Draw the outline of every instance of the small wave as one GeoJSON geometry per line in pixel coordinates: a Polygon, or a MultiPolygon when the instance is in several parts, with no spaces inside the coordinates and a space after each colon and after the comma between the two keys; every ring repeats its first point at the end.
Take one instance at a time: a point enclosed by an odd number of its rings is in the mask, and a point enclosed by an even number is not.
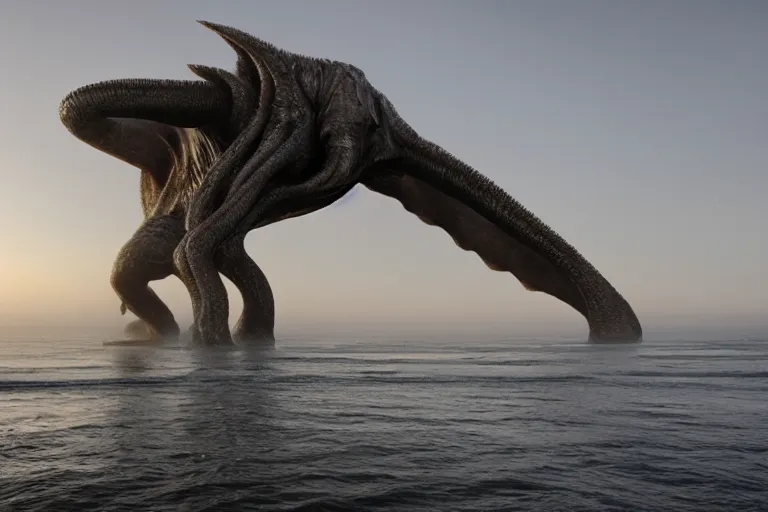
{"type": "Polygon", "coordinates": [[[176,376],[174,377],[136,378],[111,378],[89,379],[59,380],[52,380],[48,381],[40,380],[0,380],[0,391],[5,390],[14,390],[58,388],[75,388],[90,387],[113,386],[159,386],[183,380],[187,376],[176,376]]]}
{"type": "Polygon", "coordinates": [[[597,377],[580,375],[560,375],[554,376],[548,375],[532,376],[502,375],[498,376],[466,375],[446,376],[429,374],[419,375],[402,375],[398,372],[391,374],[359,374],[348,376],[327,376],[319,374],[278,376],[270,380],[274,383],[279,384],[323,383],[327,385],[341,384],[346,385],[368,386],[379,383],[384,384],[415,384],[446,385],[455,384],[464,386],[474,384],[523,383],[579,383],[595,381],[597,377]]]}
{"type": "Polygon", "coordinates": [[[655,377],[678,378],[768,378],[768,371],[748,372],[750,371],[671,371],[667,372],[663,371],[645,371],[636,371],[618,372],[614,375],[638,377],[655,377]]]}

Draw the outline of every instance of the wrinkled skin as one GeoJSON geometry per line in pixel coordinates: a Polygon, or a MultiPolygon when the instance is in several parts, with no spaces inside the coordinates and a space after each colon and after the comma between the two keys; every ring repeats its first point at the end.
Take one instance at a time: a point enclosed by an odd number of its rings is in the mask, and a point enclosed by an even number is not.
{"type": "Polygon", "coordinates": [[[229,344],[227,295],[217,269],[217,251],[230,240],[276,220],[311,213],[340,198],[358,183],[396,200],[426,223],[445,229],[459,247],[476,252],[491,269],[511,273],[529,290],[544,292],[570,305],[587,319],[592,341],[640,341],[643,329],[629,304],[577,250],[490,180],[415,132],[398,114],[387,98],[372,86],[358,68],[339,62],[316,59],[285,52],[248,34],[226,26],[200,22],[223,37],[239,55],[237,75],[199,65],[190,68],[207,82],[128,80],[96,84],[71,93],[62,103],[62,119],[74,134],[81,119],[99,111],[106,117],[148,119],[172,126],[203,127],[227,122],[232,136],[200,181],[185,186],[186,231],[173,254],[174,267],[191,294],[197,329],[204,344],[229,344]]]}
{"type": "MultiPolygon", "coordinates": [[[[140,319],[126,326],[126,333],[135,338],[160,341],[178,338],[179,328],[170,310],[149,286],[149,282],[166,278],[177,273],[173,265],[173,253],[185,233],[181,216],[162,215],[148,218],[120,251],[113,267],[111,282],[114,289],[122,301],[121,312],[131,311],[140,319]]],[[[234,239],[217,251],[216,268],[237,286],[242,296],[244,305],[243,311],[233,333],[234,338],[241,342],[274,342],[274,303],[271,290],[265,276],[244,250],[242,239],[234,239]]],[[[200,341],[194,325],[191,332],[193,340],[200,341]]]]}
{"type": "MultiPolygon", "coordinates": [[[[180,333],[179,327],[171,311],[149,286],[150,282],[178,274],[173,264],[173,253],[185,234],[184,219],[185,199],[182,192],[195,173],[204,173],[217,152],[213,139],[204,141],[209,151],[208,156],[200,154],[202,148],[190,148],[190,144],[202,141],[203,135],[156,123],[129,119],[119,128],[131,132],[131,138],[125,141],[113,140],[110,146],[96,146],[142,169],[140,193],[145,221],[121,249],[112,268],[111,284],[121,301],[121,314],[131,310],[139,319],[126,325],[126,334],[135,339],[158,342],[176,339],[180,333]]],[[[229,240],[216,251],[216,267],[239,288],[245,306],[233,333],[235,339],[241,342],[270,343],[274,341],[274,301],[269,283],[260,269],[246,252],[243,245],[244,237],[236,236],[229,240]]],[[[95,134],[95,140],[102,142],[109,139],[98,120],[83,127],[80,133],[95,134]]],[[[193,341],[199,338],[194,325],[192,331],[193,341]]],[[[222,134],[210,133],[211,137],[223,138],[222,134]]]]}

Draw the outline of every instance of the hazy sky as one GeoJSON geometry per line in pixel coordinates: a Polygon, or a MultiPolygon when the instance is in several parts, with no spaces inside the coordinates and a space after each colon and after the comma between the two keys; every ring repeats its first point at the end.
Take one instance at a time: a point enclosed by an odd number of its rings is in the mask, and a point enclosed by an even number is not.
{"type": "MultiPolygon", "coordinates": [[[[187,62],[232,68],[235,56],[224,42],[194,21],[203,19],[236,26],[291,51],[349,62],[359,67],[415,129],[493,179],[579,249],[632,304],[647,329],[678,322],[730,323],[756,326],[768,324],[768,204],[768,3],[761,1],[660,0],[656,1],[359,1],[59,1],[3,0],[0,13],[0,325],[40,322],[123,323],[108,277],[115,254],[141,222],[137,170],[78,141],[59,123],[57,107],[65,93],[87,83],[122,77],[192,78],[187,62]]],[[[251,233],[247,249],[268,275],[276,297],[279,329],[295,323],[408,322],[541,327],[563,324],[586,334],[586,325],[570,307],[548,296],[525,291],[512,276],[489,271],[474,254],[460,251],[443,231],[420,222],[393,200],[358,188],[343,201],[323,211],[251,233]]],[[[189,301],[180,282],[169,279],[154,286],[182,321],[189,318],[189,301]]]]}

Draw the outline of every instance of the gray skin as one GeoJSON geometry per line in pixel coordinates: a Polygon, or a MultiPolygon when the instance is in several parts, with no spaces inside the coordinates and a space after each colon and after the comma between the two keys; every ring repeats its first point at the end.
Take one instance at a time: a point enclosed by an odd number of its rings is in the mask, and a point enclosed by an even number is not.
{"type": "MultiPolygon", "coordinates": [[[[97,116],[78,125],[76,133],[96,147],[141,169],[140,194],[145,221],[121,249],[112,268],[111,283],[121,302],[121,314],[129,310],[139,318],[126,326],[126,335],[149,342],[177,339],[180,331],[171,311],[149,286],[150,282],[178,274],[173,264],[173,253],[186,231],[184,227],[184,209],[187,202],[184,192],[188,185],[207,170],[220,151],[218,140],[226,139],[226,132],[219,127],[187,129],[136,119],[111,120],[97,116]]],[[[217,268],[238,287],[243,299],[244,309],[233,331],[234,338],[241,342],[270,343],[274,341],[274,302],[272,292],[265,275],[245,251],[243,244],[244,237],[233,237],[216,251],[217,268]]],[[[193,325],[192,338],[198,338],[193,325]]]]}
{"type": "MultiPolygon", "coordinates": [[[[157,342],[176,339],[179,334],[179,328],[170,310],[149,286],[149,282],[163,279],[177,273],[173,265],[173,253],[185,233],[182,215],[151,215],[121,249],[113,266],[111,281],[113,288],[122,301],[120,310],[123,314],[130,309],[139,319],[126,325],[126,333],[134,338],[157,342]]],[[[245,252],[241,239],[217,252],[217,268],[237,286],[242,296],[244,307],[233,333],[233,338],[243,343],[274,343],[274,299],[266,277],[257,265],[245,252]]],[[[199,341],[199,337],[193,325],[192,332],[193,341],[199,341]]]]}
{"type": "Polygon", "coordinates": [[[233,136],[199,182],[185,184],[185,232],[173,255],[174,268],[191,294],[196,324],[202,343],[213,345],[229,343],[228,304],[216,256],[221,247],[254,229],[281,219],[311,213],[339,199],[358,183],[396,200],[426,223],[443,228],[462,249],[473,251],[493,270],[512,273],[528,290],[544,292],[563,301],[581,313],[588,322],[590,340],[598,342],[640,342],[643,329],[630,305],[578,251],[489,179],[417,133],[401,118],[387,98],[370,84],[360,70],[348,64],[289,53],[232,27],[200,22],[224,38],[240,57],[237,76],[216,68],[189,66],[206,82],[185,82],[162,80],[121,80],[91,85],[70,93],[62,102],[61,118],[76,136],[83,118],[94,119],[94,111],[113,124],[116,118],[144,119],[175,126],[199,128],[228,122],[233,136]]]}

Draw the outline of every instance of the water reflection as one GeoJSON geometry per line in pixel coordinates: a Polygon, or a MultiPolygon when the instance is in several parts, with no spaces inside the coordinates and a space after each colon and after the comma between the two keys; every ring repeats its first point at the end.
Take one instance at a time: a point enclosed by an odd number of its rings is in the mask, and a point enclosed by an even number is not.
{"type": "Polygon", "coordinates": [[[360,342],[358,347],[304,340],[293,345],[282,340],[277,351],[198,351],[143,347],[104,347],[99,343],[61,343],[6,349],[0,392],[0,510],[146,510],[319,509],[432,509],[441,500],[463,510],[499,510],[512,508],[600,510],[608,502],[623,510],[732,510],[760,510],[764,479],[766,345],[762,342],[652,343],[629,347],[583,345],[572,342],[538,343],[522,340],[513,346],[476,345],[446,349],[453,357],[422,356],[442,349],[418,342],[407,348],[360,342]]]}
{"type": "Polygon", "coordinates": [[[134,349],[126,348],[116,350],[115,354],[114,367],[120,377],[129,378],[145,374],[151,366],[151,357],[152,351],[144,349],[134,349]]]}
{"type": "MultiPolygon", "coordinates": [[[[113,417],[116,452],[113,460],[116,473],[130,467],[130,478],[153,483],[156,496],[200,494],[204,487],[226,480],[228,488],[253,481],[261,455],[279,449],[282,443],[279,425],[275,415],[278,408],[270,393],[270,378],[275,372],[270,350],[183,350],[169,351],[144,348],[115,350],[115,370],[127,381],[118,391],[113,417]],[[167,367],[179,369],[183,366],[186,370],[182,373],[163,371],[167,367]]],[[[142,499],[147,499],[146,487],[142,499]]]]}

